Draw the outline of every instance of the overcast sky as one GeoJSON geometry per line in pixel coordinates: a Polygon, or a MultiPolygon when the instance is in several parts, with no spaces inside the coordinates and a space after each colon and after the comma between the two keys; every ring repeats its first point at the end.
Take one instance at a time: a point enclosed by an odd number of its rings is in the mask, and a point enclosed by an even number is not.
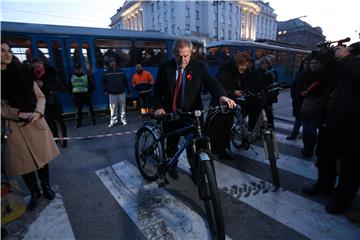
{"type": "MultiPolygon", "coordinates": [[[[110,17],[114,15],[117,9],[122,6],[124,0],[34,0],[2,0],[2,21],[9,21],[39,23],[80,26],[101,27],[108,27],[110,23],[110,17]]],[[[314,27],[320,26],[323,30],[323,34],[327,37],[327,40],[336,40],[348,37],[351,37],[351,42],[359,41],[360,23],[360,13],[359,15],[360,4],[360,0],[269,0],[271,8],[274,8],[277,15],[277,20],[281,21],[299,17],[306,15],[302,20],[306,21],[314,27]]]]}

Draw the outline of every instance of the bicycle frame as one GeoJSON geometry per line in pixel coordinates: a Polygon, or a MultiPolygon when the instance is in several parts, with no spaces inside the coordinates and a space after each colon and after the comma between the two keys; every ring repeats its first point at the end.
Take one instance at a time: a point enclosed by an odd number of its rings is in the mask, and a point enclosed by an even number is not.
{"type": "MultiPolygon", "coordinates": [[[[187,131],[188,130],[196,128],[196,133],[191,132],[185,136],[185,140],[181,143],[178,149],[170,160],[167,160],[166,153],[166,151],[163,153],[164,155],[162,159],[164,159],[163,163],[169,168],[170,168],[174,167],[177,163],[179,157],[186,148],[191,144],[192,144],[192,153],[194,154],[199,151],[199,146],[208,150],[211,150],[210,143],[207,137],[204,137],[202,133],[202,129],[199,117],[196,117],[196,124],[190,124],[187,126],[180,129],[175,130],[165,134],[161,134],[161,136],[156,142],[160,141],[163,147],[164,145],[164,141],[167,137],[172,136],[178,135],[187,131]]],[[[161,127],[161,132],[163,132],[162,125],[161,127]]],[[[207,160],[209,159],[204,159],[200,158],[203,160],[207,160]]]]}
{"type": "Polygon", "coordinates": [[[267,120],[266,112],[264,108],[262,108],[260,113],[257,119],[256,123],[253,128],[249,135],[247,137],[250,144],[254,143],[259,135],[263,127],[267,128],[268,124],[268,118],[267,120]]]}

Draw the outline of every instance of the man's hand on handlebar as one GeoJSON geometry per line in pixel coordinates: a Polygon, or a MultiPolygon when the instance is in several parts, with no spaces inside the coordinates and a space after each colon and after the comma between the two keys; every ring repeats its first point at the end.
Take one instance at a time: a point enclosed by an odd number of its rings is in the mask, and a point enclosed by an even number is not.
{"type": "Polygon", "coordinates": [[[223,96],[222,95],[219,99],[220,105],[222,104],[226,105],[231,109],[235,108],[236,107],[236,103],[234,101],[227,97],[223,96]]]}
{"type": "Polygon", "coordinates": [[[157,118],[155,117],[160,117],[161,115],[165,115],[166,113],[164,109],[162,108],[158,108],[160,109],[156,109],[154,112],[154,117],[157,118]]]}
{"type": "Polygon", "coordinates": [[[235,90],[234,92],[234,96],[237,97],[239,97],[243,95],[243,91],[241,90],[235,90]]]}

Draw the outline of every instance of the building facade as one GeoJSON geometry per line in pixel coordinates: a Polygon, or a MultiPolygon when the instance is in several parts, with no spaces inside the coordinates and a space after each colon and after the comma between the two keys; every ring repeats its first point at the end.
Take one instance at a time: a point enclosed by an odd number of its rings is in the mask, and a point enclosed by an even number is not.
{"type": "Polygon", "coordinates": [[[206,41],[227,40],[254,40],[258,38],[265,38],[275,40],[276,36],[276,15],[271,7],[266,3],[260,0],[248,1],[167,1],[146,1],[142,0],[138,1],[132,1],[126,0],[124,4],[111,19],[110,27],[114,29],[135,30],[147,30],[164,32],[175,35],[193,36],[206,41]]]}
{"type": "Polygon", "coordinates": [[[316,49],[316,45],[319,43],[325,42],[326,37],[322,33],[322,29],[319,27],[313,27],[309,24],[297,18],[286,21],[278,22],[278,31],[276,40],[279,41],[295,45],[304,48],[311,50],[316,49]]]}

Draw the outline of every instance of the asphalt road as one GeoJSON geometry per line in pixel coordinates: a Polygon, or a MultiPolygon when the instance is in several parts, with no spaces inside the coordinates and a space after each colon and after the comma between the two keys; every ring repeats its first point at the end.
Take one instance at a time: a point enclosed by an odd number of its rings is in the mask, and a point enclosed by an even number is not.
{"type": "MultiPolygon", "coordinates": [[[[126,199],[124,189],[135,191],[133,186],[141,181],[135,173],[131,175],[127,167],[136,166],[134,154],[134,133],[143,123],[138,112],[128,112],[128,125],[108,128],[108,116],[98,117],[96,126],[92,126],[89,119],[85,119],[84,125],[76,130],[74,121],[67,122],[69,136],[89,136],[102,134],[127,133],[122,135],[82,140],[70,140],[67,148],[61,150],[61,155],[50,163],[51,185],[56,186],[63,201],[64,213],[67,217],[73,235],[57,234],[52,239],[65,239],[69,236],[80,239],[186,239],[184,235],[173,233],[172,223],[180,215],[175,213],[169,217],[164,213],[165,209],[173,211],[177,209],[185,209],[181,217],[194,215],[201,219],[205,217],[203,207],[186,168],[180,169],[180,178],[176,181],[170,180],[170,184],[165,188],[166,193],[152,197],[153,192],[147,190],[146,195],[137,195],[126,199]],[[156,201],[160,201],[149,219],[156,219],[164,226],[154,231],[148,231],[144,224],[148,219],[148,209],[152,209],[156,201]],[[108,173],[113,171],[117,179],[113,180],[108,173]],[[139,217],[140,208],[147,213],[139,217]],[[118,184],[116,188],[111,188],[112,184],[118,184]]],[[[277,118],[275,126],[278,134],[279,149],[282,159],[280,173],[282,188],[277,194],[266,190],[266,186],[271,188],[271,174],[267,163],[262,160],[261,145],[255,146],[256,155],[252,150],[245,153],[234,151],[235,161],[218,161],[217,166],[218,183],[221,190],[221,196],[227,236],[231,239],[306,239],[310,238],[335,239],[360,239],[360,229],[346,220],[344,216],[334,217],[325,213],[323,209],[328,199],[323,197],[307,197],[301,193],[301,188],[305,185],[313,183],[316,177],[315,159],[302,159],[300,153],[301,141],[287,141],[283,139],[291,131],[291,103],[288,89],[280,94],[278,103],[274,105],[274,111],[277,118]],[[255,192],[256,186],[260,186],[259,191],[255,192]],[[246,191],[250,191],[247,196],[246,191]]],[[[185,227],[178,231],[195,235],[195,230],[204,228],[194,220],[182,220],[185,227]]],[[[28,220],[20,236],[27,236],[25,232],[30,231],[32,222],[28,220]]],[[[9,236],[16,236],[14,228],[10,228],[9,236]]],[[[52,231],[56,226],[48,227],[45,223],[42,227],[52,231]]],[[[41,210],[34,218],[34,223],[37,217],[41,215],[41,210]]]]}

